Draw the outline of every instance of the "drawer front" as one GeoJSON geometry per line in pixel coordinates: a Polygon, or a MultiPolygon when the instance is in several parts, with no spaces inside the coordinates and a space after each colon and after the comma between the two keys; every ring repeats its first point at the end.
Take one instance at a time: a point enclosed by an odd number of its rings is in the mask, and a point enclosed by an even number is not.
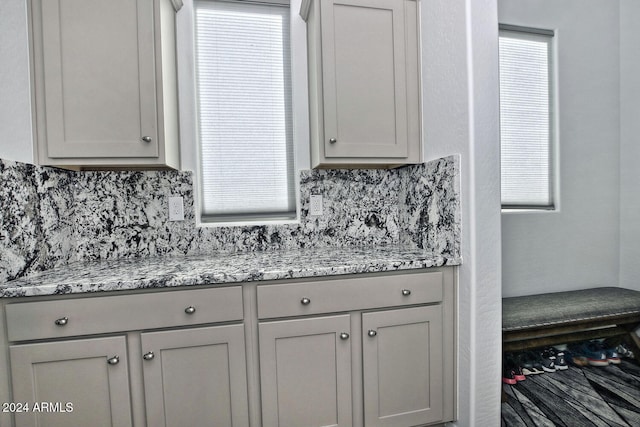
{"type": "Polygon", "coordinates": [[[243,320],[242,290],[240,286],[219,288],[103,297],[92,297],[62,300],[8,304],[6,308],[8,335],[9,341],[19,341],[136,330],[243,320]]]}
{"type": "Polygon", "coordinates": [[[362,278],[349,278],[312,282],[279,284],[273,285],[258,285],[257,292],[258,316],[261,319],[347,311],[377,308],[441,302],[443,297],[443,272],[431,272],[418,274],[390,275],[362,278]]]}

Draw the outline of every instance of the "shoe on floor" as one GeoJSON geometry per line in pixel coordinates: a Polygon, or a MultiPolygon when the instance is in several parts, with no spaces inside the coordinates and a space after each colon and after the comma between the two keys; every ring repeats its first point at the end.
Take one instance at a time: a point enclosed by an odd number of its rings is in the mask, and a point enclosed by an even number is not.
{"type": "Polygon", "coordinates": [[[566,360],[566,356],[564,350],[560,350],[556,348],[554,348],[556,358],[555,361],[555,366],[556,370],[567,370],[568,368],[568,364],[566,360]]]}
{"type": "Polygon", "coordinates": [[[555,364],[556,360],[556,354],[555,350],[551,347],[547,347],[539,351],[540,357],[541,357],[543,370],[546,372],[556,372],[556,368],[555,364]]]}
{"type": "Polygon", "coordinates": [[[619,343],[615,348],[616,352],[621,356],[627,358],[634,358],[634,352],[629,349],[625,343],[619,343]]]}
{"type": "Polygon", "coordinates": [[[540,359],[541,359],[539,355],[531,351],[519,353],[517,357],[518,363],[522,368],[522,370],[525,376],[531,375],[535,375],[544,373],[543,366],[540,359]]]}
{"type": "Polygon", "coordinates": [[[513,369],[504,367],[503,371],[502,382],[506,384],[513,385],[517,384],[517,380],[515,378],[515,372],[513,369]]]}
{"type": "MultiPolygon", "coordinates": [[[[602,343],[605,348],[614,351],[617,355],[618,359],[622,358],[621,357],[634,359],[634,353],[629,347],[627,343],[616,337],[617,338],[613,338],[605,339],[602,343]]],[[[616,355],[610,354],[614,359],[613,363],[620,363],[615,360],[616,355]]],[[[610,357],[609,353],[607,356],[610,357]]]]}
{"type": "Polygon", "coordinates": [[[592,366],[608,366],[609,362],[605,351],[600,348],[600,343],[597,342],[589,341],[573,345],[569,348],[573,358],[573,362],[580,366],[585,366],[582,364],[586,358],[586,363],[592,366]]]}
{"type": "Polygon", "coordinates": [[[511,380],[512,378],[516,381],[524,381],[526,378],[522,367],[518,358],[511,353],[505,353],[503,356],[503,370],[505,374],[502,381],[508,384],[512,384],[511,380]]]}
{"type": "Polygon", "coordinates": [[[604,342],[598,341],[594,341],[600,350],[604,351],[608,362],[612,364],[620,364],[621,362],[620,357],[616,349],[608,345],[604,342]]]}

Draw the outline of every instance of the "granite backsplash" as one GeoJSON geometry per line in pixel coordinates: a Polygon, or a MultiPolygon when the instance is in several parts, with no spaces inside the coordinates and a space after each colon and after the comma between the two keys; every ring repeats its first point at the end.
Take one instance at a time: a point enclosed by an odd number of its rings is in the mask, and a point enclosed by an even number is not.
{"type": "Polygon", "coordinates": [[[71,262],[78,261],[178,254],[190,255],[212,253],[216,251],[248,251],[311,247],[372,246],[404,245],[455,258],[460,258],[459,156],[450,156],[423,164],[388,170],[307,170],[300,173],[300,214],[298,223],[257,226],[196,227],[192,173],[176,171],[77,172],[37,166],[0,159],[0,283],[71,262]],[[172,194],[184,198],[185,221],[168,222],[167,200],[172,194]],[[322,216],[309,216],[310,194],[322,194],[324,203],[322,216]]]}

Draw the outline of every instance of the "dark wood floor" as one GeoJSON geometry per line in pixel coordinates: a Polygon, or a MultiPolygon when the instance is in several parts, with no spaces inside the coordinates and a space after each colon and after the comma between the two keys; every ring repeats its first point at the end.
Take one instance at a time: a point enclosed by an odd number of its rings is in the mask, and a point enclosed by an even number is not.
{"type": "Polygon", "coordinates": [[[578,427],[600,426],[604,427],[615,426],[636,427],[640,426],[640,366],[634,361],[623,359],[621,364],[604,367],[596,367],[590,366],[582,368],[570,366],[568,370],[531,376],[514,386],[504,385],[507,396],[506,402],[502,403],[502,426],[555,426],[578,427]]]}

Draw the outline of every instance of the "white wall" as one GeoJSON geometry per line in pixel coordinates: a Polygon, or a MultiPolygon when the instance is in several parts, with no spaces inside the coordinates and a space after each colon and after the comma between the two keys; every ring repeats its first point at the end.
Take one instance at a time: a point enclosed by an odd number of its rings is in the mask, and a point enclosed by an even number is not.
{"type": "Polygon", "coordinates": [[[33,145],[32,138],[28,59],[27,19],[26,14],[26,2],[22,0],[1,0],[0,6],[0,158],[33,163],[33,145]]]}
{"type": "Polygon", "coordinates": [[[501,23],[556,30],[557,91],[557,106],[559,157],[559,211],[538,213],[506,213],[502,215],[502,249],[503,297],[618,284],[619,232],[620,107],[619,2],[608,0],[499,0],[499,19],[501,23]]]}
{"type": "Polygon", "coordinates": [[[640,168],[638,164],[640,160],[640,45],[640,28],[638,24],[640,17],[640,3],[636,0],[620,0],[620,45],[621,67],[620,95],[621,99],[620,170],[620,274],[619,283],[621,287],[640,290],[640,212],[640,168]]]}
{"type": "MultiPolygon", "coordinates": [[[[497,99],[497,19],[496,0],[420,0],[422,21],[423,101],[425,152],[428,160],[456,153],[461,153],[462,219],[463,223],[462,252],[464,263],[461,267],[459,285],[458,360],[459,426],[491,426],[499,424],[500,372],[500,246],[498,126],[497,99]]],[[[31,162],[32,155],[27,58],[26,17],[23,0],[0,0],[0,59],[2,74],[0,81],[0,157],[31,162]]]]}
{"type": "Polygon", "coordinates": [[[431,159],[455,153],[461,153],[462,254],[464,262],[460,269],[458,319],[458,426],[497,426],[500,422],[500,374],[501,359],[500,217],[499,171],[497,25],[497,0],[422,0],[423,120],[426,158],[431,159]]]}

